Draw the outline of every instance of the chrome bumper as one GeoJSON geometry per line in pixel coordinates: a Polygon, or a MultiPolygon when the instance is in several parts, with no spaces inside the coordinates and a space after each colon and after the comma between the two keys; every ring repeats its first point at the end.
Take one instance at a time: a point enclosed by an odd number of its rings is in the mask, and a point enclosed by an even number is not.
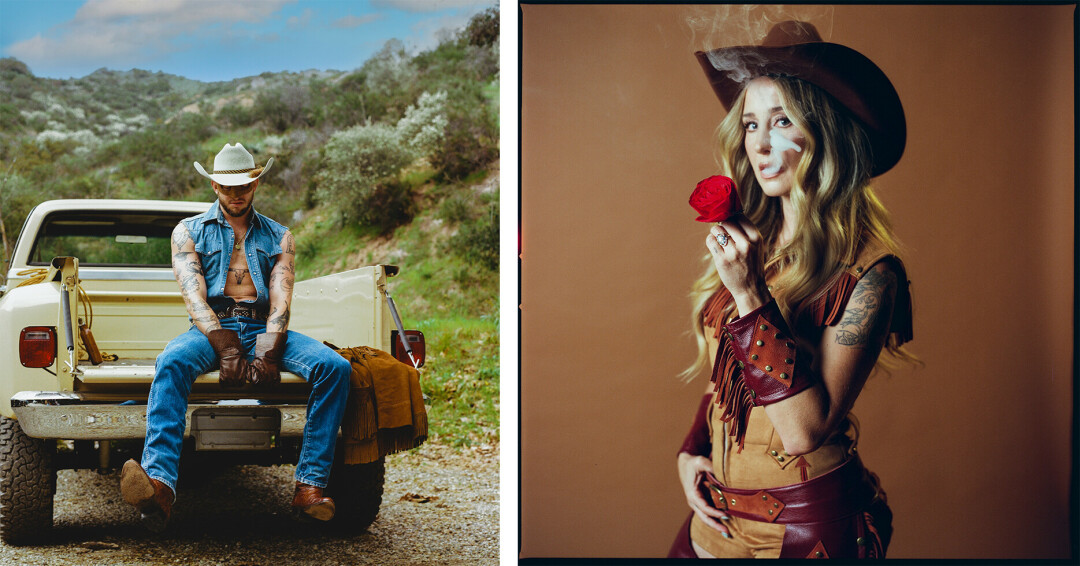
{"type": "MultiPolygon", "coordinates": [[[[22,391],[12,397],[11,404],[21,427],[28,436],[35,438],[90,440],[136,439],[146,437],[146,403],[126,402],[122,404],[87,401],[77,392],[59,392],[22,391]]],[[[306,420],[307,404],[274,404],[251,399],[191,403],[188,407],[185,421],[185,436],[191,436],[192,412],[201,409],[216,409],[227,412],[229,407],[275,409],[281,413],[280,437],[301,437],[306,420]]]]}

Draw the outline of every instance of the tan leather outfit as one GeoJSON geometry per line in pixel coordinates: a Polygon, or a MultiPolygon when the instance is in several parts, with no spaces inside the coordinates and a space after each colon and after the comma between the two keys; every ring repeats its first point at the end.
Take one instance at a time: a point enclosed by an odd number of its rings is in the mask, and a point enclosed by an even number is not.
{"type": "MultiPolygon", "coordinates": [[[[850,413],[835,433],[815,451],[794,458],[785,452],[782,441],[762,407],[754,407],[749,414],[742,450],[729,433],[729,425],[719,419],[721,412],[713,403],[709,416],[713,469],[716,479],[723,485],[734,488],[755,489],[792,485],[825,474],[856,454],[859,432],[858,420],[850,413]]],[[[690,536],[694,543],[717,558],[779,558],[786,528],[784,524],[766,522],[732,516],[723,522],[730,530],[732,538],[724,538],[720,532],[706,525],[695,514],[690,523],[690,536]]],[[[901,283],[894,309],[892,331],[900,333],[904,340],[911,338],[910,305],[906,277],[901,266],[901,283]]],[[[890,255],[883,247],[874,242],[862,246],[847,273],[857,280],[875,264],[890,255]]],[[[839,305],[824,304],[821,310],[833,313],[820,323],[831,324],[838,322],[853,285],[849,285],[847,295],[835,299],[844,303],[839,305]]],[[[716,356],[723,334],[715,331],[720,321],[705,319],[714,325],[706,325],[706,338],[710,351],[716,356]]],[[[877,477],[869,473],[866,479],[877,487],[879,499],[884,500],[884,493],[877,484],[877,477]]]]}

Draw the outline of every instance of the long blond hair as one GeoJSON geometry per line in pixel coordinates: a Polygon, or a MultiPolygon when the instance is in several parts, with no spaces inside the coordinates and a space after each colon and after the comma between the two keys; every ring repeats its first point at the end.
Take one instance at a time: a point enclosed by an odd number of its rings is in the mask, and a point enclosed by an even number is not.
{"type": "MultiPolygon", "coordinates": [[[[778,248],[777,242],[784,219],[779,198],[768,197],[758,183],[745,150],[742,118],[745,94],[744,88],[716,130],[718,144],[716,157],[722,173],[732,178],[738,187],[745,214],[760,230],[767,252],[766,271],[780,273],[772,285],[772,293],[785,317],[790,321],[796,320],[802,310],[827,290],[828,284],[841,275],[862,239],[876,238],[893,254],[899,257],[900,247],[892,232],[888,213],[870,186],[873,157],[865,131],[843,106],[822,89],[794,77],[772,77],[787,117],[805,135],[806,143],[794,172],[795,179],[790,194],[791,207],[796,218],[792,239],[778,248]]],[[[698,354],[692,366],[680,375],[687,380],[710,366],[702,314],[708,300],[722,285],[709,252],[703,255],[704,273],[691,287],[693,331],[697,339],[698,354]]],[[[889,368],[895,360],[915,361],[891,336],[884,347],[889,356],[879,356],[878,365],[889,368]]]]}

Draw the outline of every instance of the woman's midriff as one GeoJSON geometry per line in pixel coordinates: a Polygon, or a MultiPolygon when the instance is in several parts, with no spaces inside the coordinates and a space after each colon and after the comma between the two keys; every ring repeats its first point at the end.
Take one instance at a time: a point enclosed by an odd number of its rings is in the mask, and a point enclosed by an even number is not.
{"type": "MultiPolygon", "coordinates": [[[[721,484],[739,489],[760,489],[790,485],[816,477],[838,466],[855,450],[858,436],[858,422],[850,413],[839,429],[818,449],[810,453],[793,457],[785,451],[781,437],[775,430],[762,407],[755,407],[750,412],[744,444],[741,449],[728,434],[724,422],[719,419],[720,413],[713,404],[710,411],[710,426],[714,475],[721,484]]],[[[720,533],[695,517],[691,524],[691,539],[716,557],[761,557],[778,556],[786,526],[733,517],[725,523],[732,532],[733,539],[724,539],[720,533]]],[[[710,350],[715,354],[716,343],[709,339],[710,350]]]]}

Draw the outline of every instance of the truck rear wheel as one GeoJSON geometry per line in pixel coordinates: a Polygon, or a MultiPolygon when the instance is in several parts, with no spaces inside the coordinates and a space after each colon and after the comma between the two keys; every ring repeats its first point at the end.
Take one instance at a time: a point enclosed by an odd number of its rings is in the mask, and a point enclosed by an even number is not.
{"type": "Polygon", "coordinates": [[[344,448],[339,441],[326,492],[328,496],[334,499],[336,510],[333,522],[338,526],[352,532],[362,532],[376,519],[381,503],[385,477],[385,458],[380,458],[372,463],[349,465],[344,464],[344,448]]]}
{"type": "Polygon", "coordinates": [[[17,420],[0,416],[0,538],[7,544],[20,545],[38,541],[48,537],[53,525],[53,500],[56,489],[56,472],[54,463],[55,441],[31,438],[24,433],[17,420]]]}

